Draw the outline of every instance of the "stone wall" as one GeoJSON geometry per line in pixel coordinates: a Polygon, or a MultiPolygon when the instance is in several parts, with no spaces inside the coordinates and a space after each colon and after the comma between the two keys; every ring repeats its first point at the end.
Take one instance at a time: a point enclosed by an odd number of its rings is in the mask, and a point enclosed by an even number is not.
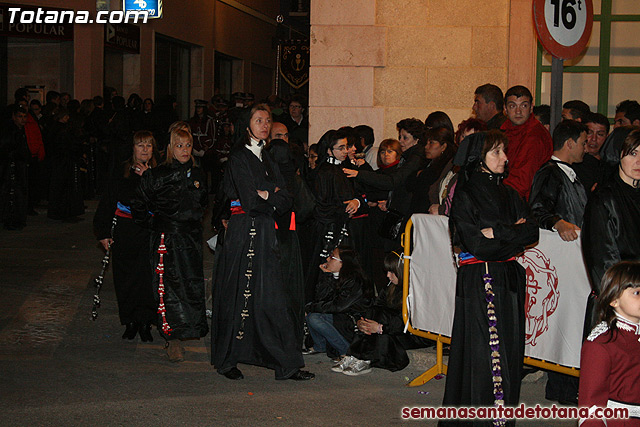
{"type": "Polygon", "coordinates": [[[344,125],[368,124],[374,128],[377,142],[389,137],[397,137],[395,123],[408,116],[424,120],[431,111],[442,110],[449,114],[455,125],[470,116],[474,88],[489,81],[506,90],[508,84],[525,84],[533,89],[535,70],[535,38],[531,16],[531,2],[526,0],[356,0],[347,2],[336,0],[312,0],[311,15],[310,128],[310,141],[317,141],[326,130],[344,125]]]}

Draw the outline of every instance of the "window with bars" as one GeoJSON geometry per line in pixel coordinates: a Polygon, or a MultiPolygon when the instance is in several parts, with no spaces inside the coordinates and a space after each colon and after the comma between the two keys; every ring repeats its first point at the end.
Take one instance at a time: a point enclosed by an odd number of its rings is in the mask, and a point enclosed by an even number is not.
{"type": "MultiPolygon", "coordinates": [[[[590,41],[586,50],[578,57],[564,61],[563,90],[563,103],[569,100],[579,99],[587,103],[591,109],[611,118],[615,115],[615,108],[618,103],[627,99],[640,100],[640,22],[640,0],[593,0],[594,12],[594,22],[590,41]]],[[[550,104],[551,72],[552,57],[538,42],[538,49],[536,73],[536,104],[550,104]]]]}

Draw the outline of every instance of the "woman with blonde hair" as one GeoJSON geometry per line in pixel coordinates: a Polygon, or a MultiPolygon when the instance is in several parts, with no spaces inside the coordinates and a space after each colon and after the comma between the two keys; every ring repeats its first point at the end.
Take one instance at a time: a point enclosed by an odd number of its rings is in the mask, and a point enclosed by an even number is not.
{"type": "Polygon", "coordinates": [[[202,220],[207,200],[206,182],[202,170],[194,165],[192,154],[193,141],[191,133],[184,128],[174,128],[171,133],[165,163],[143,175],[136,197],[132,202],[132,212],[135,222],[151,226],[152,265],[155,269],[153,286],[158,304],[158,330],[167,342],[167,351],[170,361],[177,362],[184,360],[184,351],[181,341],[203,337],[209,332],[205,311],[205,296],[202,249],[202,220]]]}

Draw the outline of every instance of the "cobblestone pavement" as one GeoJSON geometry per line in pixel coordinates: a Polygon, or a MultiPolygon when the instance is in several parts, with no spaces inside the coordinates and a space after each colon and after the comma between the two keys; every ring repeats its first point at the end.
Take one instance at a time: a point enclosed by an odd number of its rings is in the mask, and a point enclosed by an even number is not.
{"type": "MultiPolygon", "coordinates": [[[[241,364],[246,380],[232,382],[217,374],[209,362],[209,339],[187,342],[185,363],[173,364],[167,360],[162,341],[156,332],[152,343],[122,340],[111,276],[107,273],[101,295],[102,303],[97,321],[90,320],[93,292],[93,279],[100,271],[102,255],[91,233],[91,223],[96,202],[88,202],[88,211],[78,223],[64,223],[47,219],[45,210],[39,210],[39,216],[28,218],[28,226],[22,231],[0,230],[0,426],[173,425],[203,426],[214,425],[252,426],[257,425],[393,425],[403,423],[400,410],[404,406],[440,406],[445,379],[431,381],[418,389],[404,386],[423,371],[416,363],[397,373],[375,369],[369,375],[350,377],[330,371],[331,362],[323,355],[305,356],[306,368],[316,373],[316,379],[308,382],[275,381],[271,370],[241,364]]],[[[544,398],[544,379],[523,383],[522,400],[528,404],[550,405],[544,398]]],[[[576,425],[574,421],[538,421],[521,424],[537,426],[576,425]]],[[[205,268],[210,275],[213,256],[206,251],[205,268]]]]}

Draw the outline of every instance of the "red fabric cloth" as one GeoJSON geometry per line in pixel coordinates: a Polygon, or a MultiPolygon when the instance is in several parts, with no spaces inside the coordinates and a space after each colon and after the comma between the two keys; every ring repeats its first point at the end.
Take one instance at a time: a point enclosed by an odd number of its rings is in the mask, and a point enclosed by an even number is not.
{"type": "Polygon", "coordinates": [[[37,156],[39,161],[44,160],[45,154],[44,146],[41,133],[40,128],[35,118],[31,114],[27,114],[27,122],[25,126],[25,132],[29,149],[33,157],[37,156]]]}
{"type": "Polygon", "coordinates": [[[515,189],[524,199],[528,200],[534,176],[543,164],[550,160],[553,150],[553,142],[549,132],[532,114],[524,124],[518,126],[514,125],[510,120],[506,120],[501,127],[508,138],[509,142],[506,153],[509,161],[509,173],[504,183],[515,189]]]}
{"type": "Polygon", "coordinates": [[[396,160],[396,161],[388,165],[383,165],[379,168],[382,169],[387,169],[396,165],[399,164],[400,160],[396,160]]]}
{"type": "MultiPolygon", "coordinates": [[[[640,405],[640,335],[619,328],[618,333],[613,340],[609,341],[610,335],[608,331],[594,338],[594,331],[583,344],[581,352],[581,366],[579,390],[579,406],[589,408],[593,406],[602,407],[607,407],[607,400],[613,400],[630,404],[640,405]]],[[[623,420],[607,419],[607,427],[632,426],[640,426],[640,419],[629,419],[623,420]]],[[[587,419],[580,427],[605,426],[603,419],[587,419]]]]}

